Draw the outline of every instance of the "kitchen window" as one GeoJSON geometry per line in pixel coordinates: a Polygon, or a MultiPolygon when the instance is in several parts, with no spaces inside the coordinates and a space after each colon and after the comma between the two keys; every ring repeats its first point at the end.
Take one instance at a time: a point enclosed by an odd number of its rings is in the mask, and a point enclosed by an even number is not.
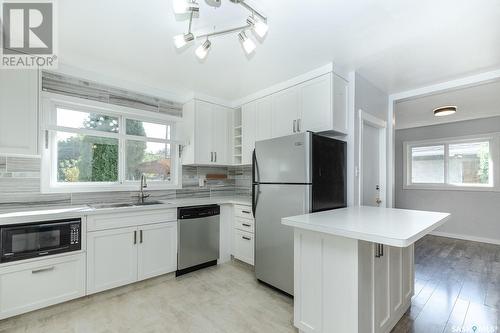
{"type": "Polygon", "coordinates": [[[65,98],[47,98],[43,104],[42,125],[45,147],[42,158],[42,192],[73,192],[137,190],[142,174],[149,180],[149,189],[165,189],[178,188],[180,176],[179,143],[175,139],[176,119],[172,117],[154,113],[113,106],[101,103],[63,97],[65,98]],[[86,104],[73,103],[77,100],[86,104]]]}
{"type": "Polygon", "coordinates": [[[477,137],[472,137],[437,140],[430,140],[419,142],[408,142],[404,144],[406,155],[404,172],[406,181],[405,188],[450,189],[495,189],[494,160],[498,160],[499,151],[496,147],[497,135],[483,138],[477,137]]]}

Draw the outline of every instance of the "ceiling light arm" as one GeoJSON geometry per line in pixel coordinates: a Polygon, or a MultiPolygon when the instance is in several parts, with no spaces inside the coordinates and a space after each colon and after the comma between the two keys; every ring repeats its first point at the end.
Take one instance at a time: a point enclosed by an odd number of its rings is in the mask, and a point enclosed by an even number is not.
{"type": "Polygon", "coordinates": [[[191,11],[190,14],[189,24],[188,29],[188,33],[191,33],[192,25],[192,23],[194,11],[191,11]]]}
{"type": "Polygon", "coordinates": [[[245,8],[253,14],[251,15],[255,15],[257,16],[265,22],[267,22],[267,18],[252,7],[244,0],[229,0],[232,2],[236,4],[239,4],[245,8]]]}
{"type": "Polygon", "coordinates": [[[196,36],[196,38],[206,38],[218,36],[227,34],[232,33],[237,31],[241,31],[247,29],[249,29],[251,26],[248,24],[246,25],[234,28],[218,31],[213,32],[196,36]]]}

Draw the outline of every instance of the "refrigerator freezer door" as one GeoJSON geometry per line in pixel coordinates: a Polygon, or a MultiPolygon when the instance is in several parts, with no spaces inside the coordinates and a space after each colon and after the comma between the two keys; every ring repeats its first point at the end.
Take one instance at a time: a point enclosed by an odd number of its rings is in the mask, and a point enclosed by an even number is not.
{"type": "Polygon", "coordinates": [[[254,167],[254,181],[260,183],[312,183],[310,168],[311,133],[301,133],[288,136],[282,137],[256,142],[256,146],[255,151],[256,155],[256,159],[254,167]]]}
{"type": "Polygon", "coordinates": [[[255,270],[257,279],[273,286],[289,294],[293,295],[293,267],[294,263],[293,256],[293,228],[285,226],[281,224],[281,219],[285,217],[303,214],[310,211],[311,185],[267,184],[256,184],[255,189],[256,212],[255,219],[256,223],[255,230],[255,270]]]}

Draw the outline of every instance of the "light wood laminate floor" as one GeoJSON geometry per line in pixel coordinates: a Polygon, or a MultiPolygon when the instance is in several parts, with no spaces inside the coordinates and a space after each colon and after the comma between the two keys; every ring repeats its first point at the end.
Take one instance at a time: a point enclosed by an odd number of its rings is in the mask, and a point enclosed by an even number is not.
{"type": "MultiPolygon", "coordinates": [[[[0,321],[0,333],[36,332],[101,333],[127,332],[142,333],[184,332],[188,333],[251,332],[266,333],[297,332],[293,326],[293,300],[257,282],[249,266],[236,262],[232,262],[176,278],[171,274],[110,291],[72,301],[5,320],[0,321]]],[[[415,294],[411,308],[394,329],[393,333],[413,332],[418,333],[450,332],[473,333],[500,333],[498,329],[500,308],[500,246],[451,239],[433,236],[427,236],[416,244],[415,254],[416,270],[415,294]]]]}
{"type": "Polygon", "coordinates": [[[415,295],[412,300],[411,308],[395,327],[392,333],[441,333],[445,332],[476,333],[495,333],[500,332],[500,303],[500,246],[433,236],[427,236],[415,244],[415,295]]]}

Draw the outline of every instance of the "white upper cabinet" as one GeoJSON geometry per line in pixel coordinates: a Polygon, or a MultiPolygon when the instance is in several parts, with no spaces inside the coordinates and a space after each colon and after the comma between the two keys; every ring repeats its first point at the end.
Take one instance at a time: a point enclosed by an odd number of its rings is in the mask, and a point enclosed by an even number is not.
{"type": "Polygon", "coordinates": [[[256,102],[251,102],[242,106],[242,164],[252,164],[252,153],[255,147],[256,135],[256,102]]]}
{"type": "Polygon", "coordinates": [[[271,138],[272,136],[272,100],[270,96],[249,103],[242,106],[242,164],[252,164],[252,153],[255,147],[255,142],[271,138]]]}
{"type": "Polygon", "coordinates": [[[349,86],[348,82],[339,76],[333,73],[333,119],[332,130],[345,134],[349,133],[348,132],[348,108],[349,90],[349,86]]]}
{"type": "Polygon", "coordinates": [[[232,109],[206,102],[197,100],[193,100],[185,104],[183,110],[183,140],[185,140],[185,146],[183,147],[182,158],[183,164],[220,165],[228,165],[232,164],[230,156],[232,146],[230,132],[231,129],[229,125],[232,114],[232,109]]]}
{"type": "Polygon", "coordinates": [[[270,96],[257,100],[255,103],[256,120],[256,124],[255,141],[259,141],[268,139],[272,137],[272,100],[270,96]]]}
{"type": "Polygon", "coordinates": [[[307,130],[317,132],[327,131],[331,129],[333,116],[332,107],[332,76],[328,74],[306,82],[300,85],[300,116],[298,120],[299,131],[303,131],[307,130]]]}
{"type": "Polygon", "coordinates": [[[347,122],[349,89],[348,82],[333,72],[329,72],[270,94],[262,98],[257,99],[242,106],[242,164],[250,164],[252,152],[257,141],[308,131],[317,132],[328,132],[338,135],[348,134],[348,126],[347,122]]]}
{"type": "Polygon", "coordinates": [[[300,89],[297,87],[293,87],[281,91],[272,95],[272,137],[279,137],[292,134],[297,131],[297,120],[299,119],[300,109],[300,89]]]}
{"type": "Polygon", "coordinates": [[[39,74],[37,70],[2,70],[0,76],[0,154],[27,155],[38,155],[38,107],[39,85],[39,74]]]}

